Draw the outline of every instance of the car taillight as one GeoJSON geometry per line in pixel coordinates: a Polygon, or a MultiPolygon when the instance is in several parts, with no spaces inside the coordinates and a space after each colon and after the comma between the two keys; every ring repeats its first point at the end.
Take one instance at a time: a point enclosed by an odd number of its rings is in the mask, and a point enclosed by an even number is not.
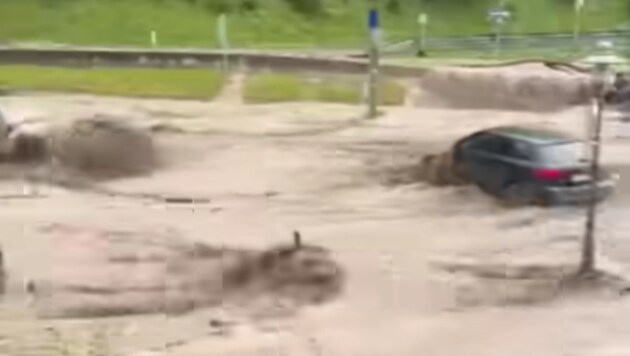
{"type": "Polygon", "coordinates": [[[549,169],[545,168],[543,169],[535,169],[533,172],[534,177],[538,179],[545,180],[557,180],[566,178],[571,174],[568,172],[563,170],[555,169],[549,169]]]}

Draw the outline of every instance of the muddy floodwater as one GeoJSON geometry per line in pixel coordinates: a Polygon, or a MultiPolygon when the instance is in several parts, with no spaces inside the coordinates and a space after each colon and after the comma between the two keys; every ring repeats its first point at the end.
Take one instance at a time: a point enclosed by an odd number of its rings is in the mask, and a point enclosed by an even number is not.
{"type": "MultiPolygon", "coordinates": [[[[364,107],[306,103],[262,105],[106,98],[78,95],[40,95],[2,96],[0,103],[10,116],[53,123],[105,113],[151,131],[162,163],[149,173],[95,181],[99,189],[78,189],[45,181],[27,183],[19,174],[0,174],[0,237],[10,278],[0,308],[0,353],[4,355],[61,355],[62,347],[108,349],[112,355],[208,355],[453,356],[545,355],[604,356],[630,354],[630,301],[616,288],[568,288],[561,277],[576,266],[585,212],[580,208],[505,208],[471,186],[439,188],[395,176],[426,154],[439,152],[460,136],[488,126],[512,124],[540,125],[582,135],[586,107],[576,106],[551,112],[413,107],[388,108],[379,120],[363,120],[364,107]],[[125,284],[128,294],[116,294],[117,301],[138,297],[131,287],[166,288],[167,283],[212,283],[180,273],[165,276],[158,241],[170,241],[179,246],[205,245],[243,257],[294,242],[294,231],[300,231],[302,242],[333,261],[323,267],[331,275],[343,272],[343,285],[332,283],[334,292],[307,304],[265,293],[258,283],[236,297],[169,312],[160,308],[99,318],[88,315],[75,319],[41,312],[59,306],[69,309],[90,299],[62,297],[54,286],[69,286],[64,276],[83,276],[74,280],[97,287],[125,284]],[[130,252],[109,241],[113,238],[136,247],[130,252]],[[152,199],[155,195],[191,198],[171,201],[152,199]],[[165,285],[156,286],[151,277],[157,274],[165,285]],[[92,244],[93,236],[111,238],[92,244]],[[131,262],[143,262],[151,267],[139,268],[131,262]],[[29,290],[28,281],[36,282],[37,290],[29,290]]],[[[619,125],[611,116],[605,120],[603,162],[621,175],[618,194],[600,207],[598,226],[600,263],[623,274],[630,266],[630,140],[617,137],[619,125]]],[[[157,299],[133,299],[147,302],[178,300],[179,294],[163,294],[157,299]]],[[[308,255],[300,262],[319,270],[308,255]]],[[[29,168],[5,166],[2,170],[20,169],[25,177],[29,168]]],[[[218,288],[222,274],[209,274],[218,288]]],[[[216,260],[205,267],[218,269],[216,260]]]]}

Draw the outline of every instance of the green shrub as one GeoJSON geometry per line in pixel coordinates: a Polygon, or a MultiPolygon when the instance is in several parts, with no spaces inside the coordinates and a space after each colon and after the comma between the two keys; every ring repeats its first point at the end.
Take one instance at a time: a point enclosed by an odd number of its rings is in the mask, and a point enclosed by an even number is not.
{"type": "Polygon", "coordinates": [[[380,95],[381,93],[380,103],[383,105],[400,105],[404,104],[406,95],[406,88],[402,85],[396,82],[390,80],[386,80],[381,83],[380,89],[380,95]]]}
{"type": "Polygon", "coordinates": [[[220,92],[223,82],[223,77],[219,72],[207,69],[154,69],[104,68],[84,69],[29,66],[0,66],[0,88],[12,90],[67,91],[110,95],[150,97],[212,99],[220,92]]]}
{"type": "Polygon", "coordinates": [[[285,0],[294,10],[300,13],[307,15],[319,15],[323,13],[325,8],[323,0],[285,0]]]}
{"type": "Polygon", "coordinates": [[[273,102],[294,101],[299,100],[303,96],[302,92],[303,86],[298,77],[293,75],[285,74],[265,73],[267,74],[257,74],[247,78],[243,91],[243,96],[245,101],[254,103],[265,102],[273,102]]]}

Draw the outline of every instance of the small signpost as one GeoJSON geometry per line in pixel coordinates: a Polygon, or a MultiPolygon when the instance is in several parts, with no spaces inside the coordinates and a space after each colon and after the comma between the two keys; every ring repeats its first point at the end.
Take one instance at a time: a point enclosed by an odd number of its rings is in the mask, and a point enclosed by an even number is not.
{"type": "Polygon", "coordinates": [[[488,20],[492,25],[494,37],[494,55],[496,56],[500,53],[501,47],[501,40],[503,27],[511,17],[511,13],[507,10],[502,7],[496,7],[488,10],[488,20]]]}
{"type": "Polygon", "coordinates": [[[158,44],[157,32],[154,30],[153,29],[150,33],[150,39],[151,47],[156,47],[158,44]]]}
{"type": "Polygon", "coordinates": [[[581,16],[582,10],[585,4],[585,0],[575,0],[574,5],[574,40],[576,47],[579,45],[580,23],[581,21],[581,16]]]}
{"type": "Polygon", "coordinates": [[[226,14],[220,14],[217,20],[217,38],[218,42],[223,54],[223,61],[222,66],[224,71],[227,71],[229,66],[229,60],[227,52],[229,48],[228,32],[227,25],[227,18],[226,14]]]}
{"type": "Polygon", "coordinates": [[[368,14],[368,24],[370,39],[369,63],[368,84],[368,118],[375,118],[378,116],[379,86],[379,48],[382,37],[379,21],[379,14],[375,4],[373,5],[368,14]]]}
{"type": "Polygon", "coordinates": [[[426,46],[426,33],[427,27],[429,20],[427,13],[420,13],[417,20],[418,26],[418,42],[417,55],[424,53],[426,46]]]}

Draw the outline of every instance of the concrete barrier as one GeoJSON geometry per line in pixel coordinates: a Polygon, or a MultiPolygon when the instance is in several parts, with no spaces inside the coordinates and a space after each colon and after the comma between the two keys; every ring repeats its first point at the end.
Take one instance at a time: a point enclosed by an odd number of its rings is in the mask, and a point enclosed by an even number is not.
{"type": "MultiPolygon", "coordinates": [[[[367,61],[363,59],[356,59],[326,56],[308,56],[293,54],[281,54],[247,51],[216,51],[167,49],[149,49],[81,48],[50,48],[0,47],[0,65],[21,64],[78,67],[149,67],[157,68],[172,67],[180,68],[213,67],[220,68],[226,59],[231,67],[249,70],[306,71],[326,72],[350,74],[358,74],[367,72],[367,61]]],[[[392,65],[384,65],[381,67],[384,75],[400,77],[411,77],[421,75],[424,69],[392,65]]]]}

